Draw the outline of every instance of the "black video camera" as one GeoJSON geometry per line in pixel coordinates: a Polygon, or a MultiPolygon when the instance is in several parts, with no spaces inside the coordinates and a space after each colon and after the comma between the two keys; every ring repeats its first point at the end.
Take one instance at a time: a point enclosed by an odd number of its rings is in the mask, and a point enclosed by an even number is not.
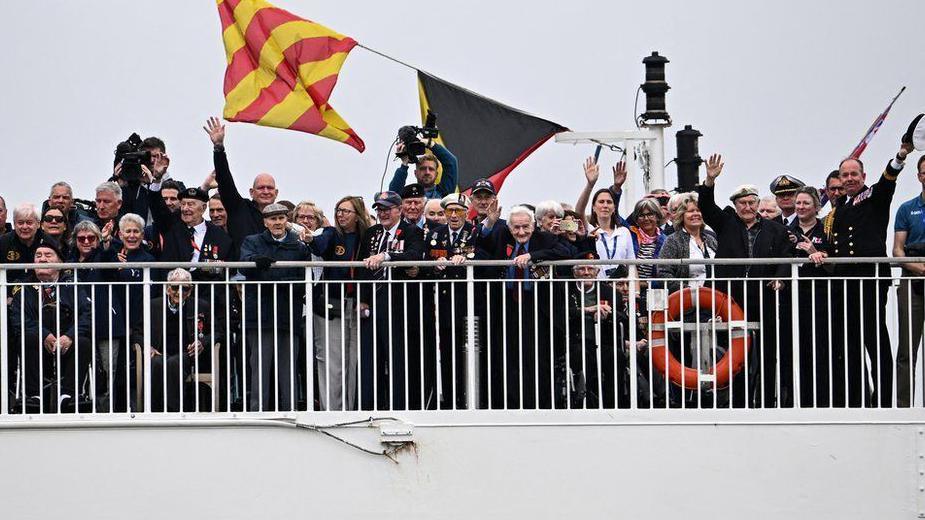
{"type": "Polygon", "coordinates": [[[114,165],[121,163],[122,167],[120,177],[130,184],[139,184],[142,177],[142,173],[141,166],[144,165],[151,169],[151,155],[150,151],[141,149],[142,145],[142,140],[137,133],[132,133],[127,140],[119,143],[115,150],[115,160],[114,165]]]}
{"type": "Polygon", "coordinates": [[[439,132],[436,126],[436,120],[437,116],[435,113],[428,111],[425,121],[424,127],[408,126],[401,127],[398,132],[398,139],[404,146],[404,150],[395,155],[399,158],[406,158],[411,163],[417,163],[419,157],[426,153],[426,145],[423,139],[433,139],[437,137],[439,132]]]}

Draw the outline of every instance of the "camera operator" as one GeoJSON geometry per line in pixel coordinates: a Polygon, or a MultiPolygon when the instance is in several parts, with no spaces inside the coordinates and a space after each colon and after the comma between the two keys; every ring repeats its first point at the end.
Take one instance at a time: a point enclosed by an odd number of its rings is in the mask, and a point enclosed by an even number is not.
{"type": "Polygon", "coordinates": [[[149,201],[149,189],[160,189],[160,184],[170,178],[167,172],[170,160],[166,153],[166,145],[162,140],[156,137],[151,137],[141,140],[137,133],[133,133],[127,140],[118,144],[115,152],[114,171],[111,180],[117,182],[122,189],[122,204],[118,216],[133,213],[141,216],[150,224],[149,201]],[[142,184],[142,177],[147,177],[152,186],[148,187],[142,184]]]}
{"type": "Polygon", "coordinates": [[[417,163],[414,173],[418,183],[423,187],[425,197],[431,199],[440,199],[456,191],[458,180],[458,165],[456,157],[444,146],[434,141],[436,130],[433,120],[429,114],[425,128],[404,127],[399,131],[400,141],[396,147],[396,154],[401,160],[402,164],[397,168],[389,185],[388,191],[401,193],[406,183],[409,164],[413,162],[417,163]],[[415,141],[420,131],[433,136],[423,142],[424,147],[432,152],[418,157],[406,152],[409,144],[419,145],[422,141],[415,141]],[[438,169],[442,165],[443,171],[439,184],[436,184],[438,169]],[[417,132],[411,136],[408,130],[417,132]]]}

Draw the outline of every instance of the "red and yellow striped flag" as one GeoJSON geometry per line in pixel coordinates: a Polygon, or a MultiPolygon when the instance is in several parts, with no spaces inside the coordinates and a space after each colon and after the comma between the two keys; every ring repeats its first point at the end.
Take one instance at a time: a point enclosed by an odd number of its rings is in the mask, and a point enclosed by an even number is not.
{"type": "Polygon", "coordinates": [[[362,152],[366,145],[328,103],[343,63],[356,41],[318,24],[295,16],[262,0],[217,0],[228,66],[224,78],[225,107],[223,115],[226,120],[249,122],[267,126],[292,129],[319,135],[348,144],[362,152]]]}

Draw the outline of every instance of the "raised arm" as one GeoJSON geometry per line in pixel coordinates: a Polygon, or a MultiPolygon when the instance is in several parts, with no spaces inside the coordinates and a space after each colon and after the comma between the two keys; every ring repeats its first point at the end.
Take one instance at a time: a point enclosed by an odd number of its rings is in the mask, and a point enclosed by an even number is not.
{"type": "Polygon", "coordinates": [[[441,196],[444,197],[456,191],[458,181],[458,162],[456,157],[445,146],[435,142],[431,148],[434,154],[442,166],[443,170],[440,182],[438,186],[438,190],[441,196]]]}
{"type": "Polygon", "coordinates": [[[575,207],[575,211],[583,218],[587,215],[586,210],[591,193],[599,177],[599,167],[592,157],[588,157],[583,166],[586,183],[578,197],[575,207]]]}
{"type": "Polygon", "coordinates": [[[211,117],[203,128],[209,136],[214,148],[213,157],[215,172],[215,180],[224,205],[228,208],[232,206],[237,206],[244,202],[243,198],[240,194],[235,184],[228,162],[224,146],[225,131],[225,127],[217,117],[211,117]]]}
{"type": "Polygon", "coordinates": [[[716,205],[715,198],[715,179],[721,174],[724,164],[722,161],[722,156],[718,154],[714,154],[707,160],[707,174],[703,185],[698,188],[699,197],[698,204],[705,222],[717,232],[721,230],[724,218],[722,210],[716,205]]]}

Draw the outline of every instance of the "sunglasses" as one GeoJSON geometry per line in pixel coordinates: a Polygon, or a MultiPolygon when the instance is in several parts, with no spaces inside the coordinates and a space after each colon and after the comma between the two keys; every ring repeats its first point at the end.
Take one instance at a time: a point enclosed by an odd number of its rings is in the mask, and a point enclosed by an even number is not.
{"type": "Polygon", "coordinates": [[[43,222],[50,223],[61,223],[65,222],[65,217],[61,216],[49,215],[45,215],[42,219],[43,222]]]}
{"type": "Polygon", "coordinates": [[[444,210],[444,211],[446,215],[462,215],[466,213],[466,210],[462,208],[448,208],[444,210]]]}
{"type": "Polygon", "coordinates": [[[76,237],[76,241],[80,243],[92,243],[97,241],[99,239],[94,235],[88,235],[86,236],[78,236],[76,237]]]}
{"type": "Polygon", "coordinates": [[[181,289],[185,292],[187,292],[192,288],[188,285],[167,284],[167,290],[171,291],[176,292],[180,291],[181,289]]]}

